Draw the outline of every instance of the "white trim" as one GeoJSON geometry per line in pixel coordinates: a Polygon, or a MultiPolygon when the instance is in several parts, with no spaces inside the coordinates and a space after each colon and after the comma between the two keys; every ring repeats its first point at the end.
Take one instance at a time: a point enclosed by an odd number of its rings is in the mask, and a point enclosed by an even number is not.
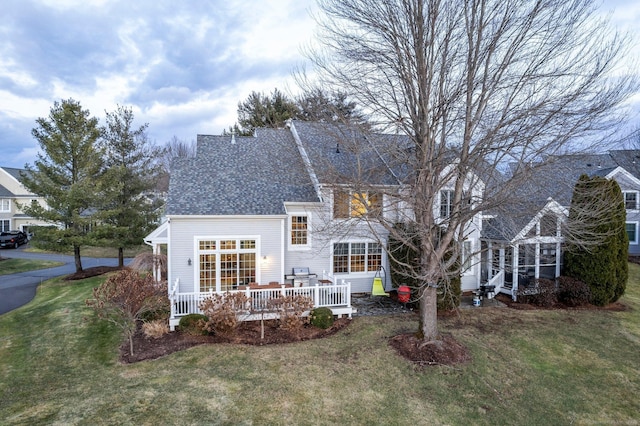
{"type": "Polygon", "coordinates": [[[323,200],[321,190],[321,186],[319,180],[304,146],[298,134],[294,124],[293,120],[289,119],[286,123],[293,137],[308,174],[314,186],[318,199],[322,202],[323,200]]]}
{"type": "Polygon", "coordinates": [[[287,247],[289,251],[309,251],[312,247],[312,214],[308,212],[295,213],[291,212],[293,213],[289,213],[287,221],[287,230],[286,235],[287,247]],[[307,225],[306,230],[306,244],[292,244],[292,224],[293,226],[292,217],[306,217],[307,220],[306,225],[307,225]]]}
{"type": "Polygon", "coordinates": [[[0,198],[0,213],[10,213],[12,210],[12,199],[10,198],[0,198]],[[3,206],[5,199],[8,203],[8,208],[6,209],[3,208],[3,206]]]}
{"type": "Polygon", "coordinates": [[[622,167],[618,166],[612,171],[608,173],[605,177],[608,179],[615,179],[615,177],[614,176],[620,173],[624,175],[627,179],[631,180],[635,185],[640,186],[640,179],[637,178],[632,174],[622,167]]]}
{"type": "Polygon", "coordinates": [[[191,220],[195,219],[200,220],[210,220],[231,219],[242,220],[249,219],[272,220],[278,220],[287,217],[287,214],[281,214],[277,215],[167,215],[166,217],[169,219],[186,219],[191,220]]]}
{"type": "MultiPolygon", "coordinates": [[[[512,243],[526,241],[526,236],[534,226],[537,227],[536,232],[536,241],[546,237],[539,236],[539,228],[538,226],[540,221],[547,213],[551,212],[558,216],[564,216],[564,218],[568,218],[568,209],[562,206],[557,202],[549,197],[547,203],[521,231],[511,240],[512,243]]],[[[558,226],[556,236],[552,237],[546,236],[547,238],[556,238],[561,237],[561,232],[559,224],[558,226]]]]}
{"type": "Polygon", "coordinates": [[[355,238],[354,239],[340,240],[330,240],[329,267],[330,273],[337,278],[345,280],[347,277],[360,278],[373,277],[377,271],[368,271],[368,244],[373,243],[379,244],[381,249],[381,256],[380,265],[384,267],[386,259],[386,254],[384,244],[377,240],[370,238],[363,238],[359,239],[355,238]],[[334,244],[349,244],[348,261],[348,272],[334,272],[334,244]],[[351,244],[355,244],[361,243],[365,243],[365,267],[366,271],[361,271],[351,272],[351,244]]]}
{"type": "Polygon", "coordinates": [[[255,253],[255,282],[261,282],[261,270],[262,254],[261,239],[260,235],[224,235],[220,236],[202,235],[195,235],[193,238],[193,248],[192,265],[194,281],[194,293],[201,293],[200,287],[199,264],[199,257],[201,252],[199,248],[199,242],[209,240],[221,241],[222,240],[255,240],[255,250],[247,249],[240,249],[239,246],[232,250],[222,250],[217,246],[214,251],[216,255],[216,292],[221,292],[220,268],[218,267],[220,260],[220,254],[227,253],[255,253]]]}

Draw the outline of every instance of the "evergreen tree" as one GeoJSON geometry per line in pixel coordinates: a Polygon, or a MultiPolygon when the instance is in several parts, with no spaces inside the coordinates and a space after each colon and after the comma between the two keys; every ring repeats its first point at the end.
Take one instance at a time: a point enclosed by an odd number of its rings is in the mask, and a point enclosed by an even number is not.
{"type": "Polygon", "coordinates": [[[305,121],[336,122],[347,122],[353,124],[358,124],[365,125],[367,121],[364,116],[358,109],[356,103],[350,100],[345,92],[337,92],[326,93],[318,87],[307,91],[297,98],[296,101],[299,111],[296,118],[305,121]]]}
{"type": "Polygon", "coordinates": [[[146,135],[147,123],[137,128],[133,127],[134,116],[131,108],[119,106],[116,111],[106,114],[106,122],[100,143],[103,149],[105,169],[100,182],[100,213],[101,225],[99,235],[103,245],[118,247],[119,266],[123,266],[124,256],[124,248],[140,245],[143,238],[158,221],[160,201],[154,198],[153,194],[158,176],[161,169],[157,160],[161,155],[161,149],[151,145],[146,135]]]}
{"type": "Polygon", "coordinates": [[[56,250],[64,250],[71,246],[74,252],[76,272],[82,271],[80,248],[89,242],[95,222],[96,188],[101,168],[101,154],[98,149],[96,143],[100,135],[98,120],[90,115],[89,110],[83,110],[79,102],[70,99],[54,103],[47,118],[36,119],[37,126],[32,130],[32,134],[37,141],[41,150],[38,154],[34,166],[25,165],[27,172],[23,176],[23,183],[27,189],[45,199],[48,209],[36,203],[24,207],[25,214],[48,222],[55,226],[40,229],[36,235],[36,242],[56,250]]]}
{"type": "Polygon", "coordinates": [[[256,92],[252,92],[246,100],[238,104],[238,123],[243,134],[252,133],[257,127],[269,127],[274,128],[283,127],[287,119],[297,117],[298,108],[294,102],[276,88],[269,96],[256,92]]]}
{"type": "Polygon", "coordinates": [[[592,295],[592,303],[601,306],[611,303],[619,299],[624,293],[628,276],[628,239],[625,229],[626,212],[621,190],[617,182],[600,177],[590,178],[584,174],[576,183],[570,209],[568,228],[574,230],[573,243],[568,244],[564,256],[564,274],[578,279],[589,285],[592,295]],[[585,245],[589,240],[597,243],[585,245]]]}

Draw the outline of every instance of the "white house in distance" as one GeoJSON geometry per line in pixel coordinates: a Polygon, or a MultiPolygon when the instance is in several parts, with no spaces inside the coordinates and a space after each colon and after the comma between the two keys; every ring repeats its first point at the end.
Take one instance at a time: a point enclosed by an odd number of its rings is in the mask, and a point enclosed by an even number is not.
{"type": "MultiPolygon", "coordinates": [[[[391,286],[388,263],[384,248],[387,239],[381,228],[372,233],[375,221],[357,220],[357,216],[383,214],[385,218],[400,221],[407,214],[392,195],[402,190],[402,172],[389,165],[379,147],[402,143],[399,136],[382,135],[375,141],[345,126],[296,121],[281,129],[258,129],[252,137],[197,135],[197,157],[173,164],[166,207],[166,222],[144,239],[158,254],[162,245],[167,249],[169,293],[172,303],[172,327],[182,315],[198,311],[198,302],[213,292],[229,291],[298,293],[313,296],[317,306],[328,306],[337,314],[351,314],[350,293],[370,293],[374,277],[382,275],[388,290],[391,286]],[[359,190],[345,184],[359,180],[367,183],[359,190]]],[[[564,199],[544,197],[537,209],[505,214],[478,214],[469,225],[462,246],[463,260],[462,291],[476,290],[482,285],[496,285],[495,290],[515,296],[519,282],[560,274],[562,237],[561,228],[568,206],[564,199]]],[[[629,179],[630,187],[625,194],[635,194],[637,211],[637,177],[617,165],[610,177],[629,179]]],[[[435,215],[446,214],[449,191],[444,187],[434,210],[435,215]]],[[[470,189],[475,197],[484,197],[484,182],[477,181],[476,187],[470,189]]],[[[634,196],[625,195],[630,207],[634,196]]]]}
{"type": "Polygon", "coordinates": [[[21,182],[21,174],[26,171],[16,168],[0,167],[0,231],[19,230],[29,233],[30,227],[35,226],[47,225],[42,221],[29,216],[22,212],[20,205],[29,205],[34,200],[45,206],[45,203],[43,199],[29,192],[21,182]]]}

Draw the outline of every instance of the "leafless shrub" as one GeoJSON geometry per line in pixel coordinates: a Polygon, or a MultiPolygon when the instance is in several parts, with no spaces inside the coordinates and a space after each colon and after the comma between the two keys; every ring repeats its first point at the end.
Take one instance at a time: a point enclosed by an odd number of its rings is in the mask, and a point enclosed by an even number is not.
{"type": "Polygon", "coordinates": [[[163,336],[168,333],[169,333],[169,329],[167,321],[161,320],[155,320],[150,322],[146,322],[142,324],[142,329],[146,337],[151,337],[149,338],[157,339],[163,336]]]}
{"type": "Polygon", "coordinates": [[[249,300],[244,293],[225,293],[223,294],[214,294],[201,302],[200,307],[201,311],[208,317],[208,321],[204,325],[204,329],[210,332],[229,335],[234,333],[239,323],[238,316],[247,312],[249,300]]]}
{"type": "Polygon", "coordinates": [[[93,290],[93,298],[86,301],[87,305],[95,310],[99,317],[107,320],[115,324],[122,329],[130,344],[130,352],[133,356],[133,336],[137,329],[138,322],[146,313],[166,309],[169,303],[163,286],[158,284],[149,274],[141,274],[135,271],[127,269],[109,277],[103,284],[93,290]]]}
{"type": "Polygon", "coordinates": [[[273,299],[270,303],[274,310],[279,313],[279,319],[280,327],[287,330],[295,330],[304,326],[309,320],[308,316],[302,316],[307,312],[314,308],[313,300],[308,297],[300,295],[294,295],[273,299]]]}
{"type": "Polygon", "coordinates": [[[166,277],[167,271],[167,256],[162,254],[161,255],[146,252],[137,255],[128,266],[132,269],[139,271],[149,272],[153,272],[159,268],[163,277],[166,277]]]}

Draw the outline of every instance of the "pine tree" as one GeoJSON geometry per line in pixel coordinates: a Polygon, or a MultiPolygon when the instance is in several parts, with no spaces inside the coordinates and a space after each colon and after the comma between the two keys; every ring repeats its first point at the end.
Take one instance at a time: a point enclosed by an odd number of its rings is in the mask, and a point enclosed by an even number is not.
{"type": "Polygon", "coordinates": [[[32,130],[32,134],[37,141],[41,150],[33,167],[28,164],[22,182],[29,191],[45,199],[48,209],[36,203],[24,207],[25,213],[34,217],[51,223],[52,227],[39,229],[35,240],[51,249],[62,250],[72,247],[74,252],[76,272],[82,271],[80,248],[89,242],[95,223],[96,187],[101,168],[101,155],[96,145],[100,132],[97,119],[90,116],[89,110],[83,110],[79,102],[70,99],[54,103],[47,118],[36,119],[37,126],[32,130]]]}
{"type": "Polygon", "coordinates": [[[601,306],[611,303],[619,299],[624,293],[628,276],[628,239],[625,229],[626,213],[621,191],[617,182],[600,177],[590,178],[584,174],[576,183],[570,209],[568,229],[579,230],[571,237],[572,241],[567,245],[564,257],[564,274],[578,279],[588,284],[592,293],[592,303],[601,306]],[[595,243],[589,245],[589,240],[595,243]]]}
{"type": "Polygon", "coordinates": [[[100,181],[100,194],[99,215],[101,222],[99,233],[101,244],[109,246],[118,247],[119,265],[123,267],[124,259],[123,252],[124,248],[140,245],[143,238],[158,221],[160,202],[152,196],[160,169],[160,165],[157,160],[161,155],[161,149],[151,146],[146,134],[148,123],[133,129],[134,116],[131,108],[118,106],[117,110],[106,114],[106,123],[100,143],[104,153],[104,172],[100,181]]]}

